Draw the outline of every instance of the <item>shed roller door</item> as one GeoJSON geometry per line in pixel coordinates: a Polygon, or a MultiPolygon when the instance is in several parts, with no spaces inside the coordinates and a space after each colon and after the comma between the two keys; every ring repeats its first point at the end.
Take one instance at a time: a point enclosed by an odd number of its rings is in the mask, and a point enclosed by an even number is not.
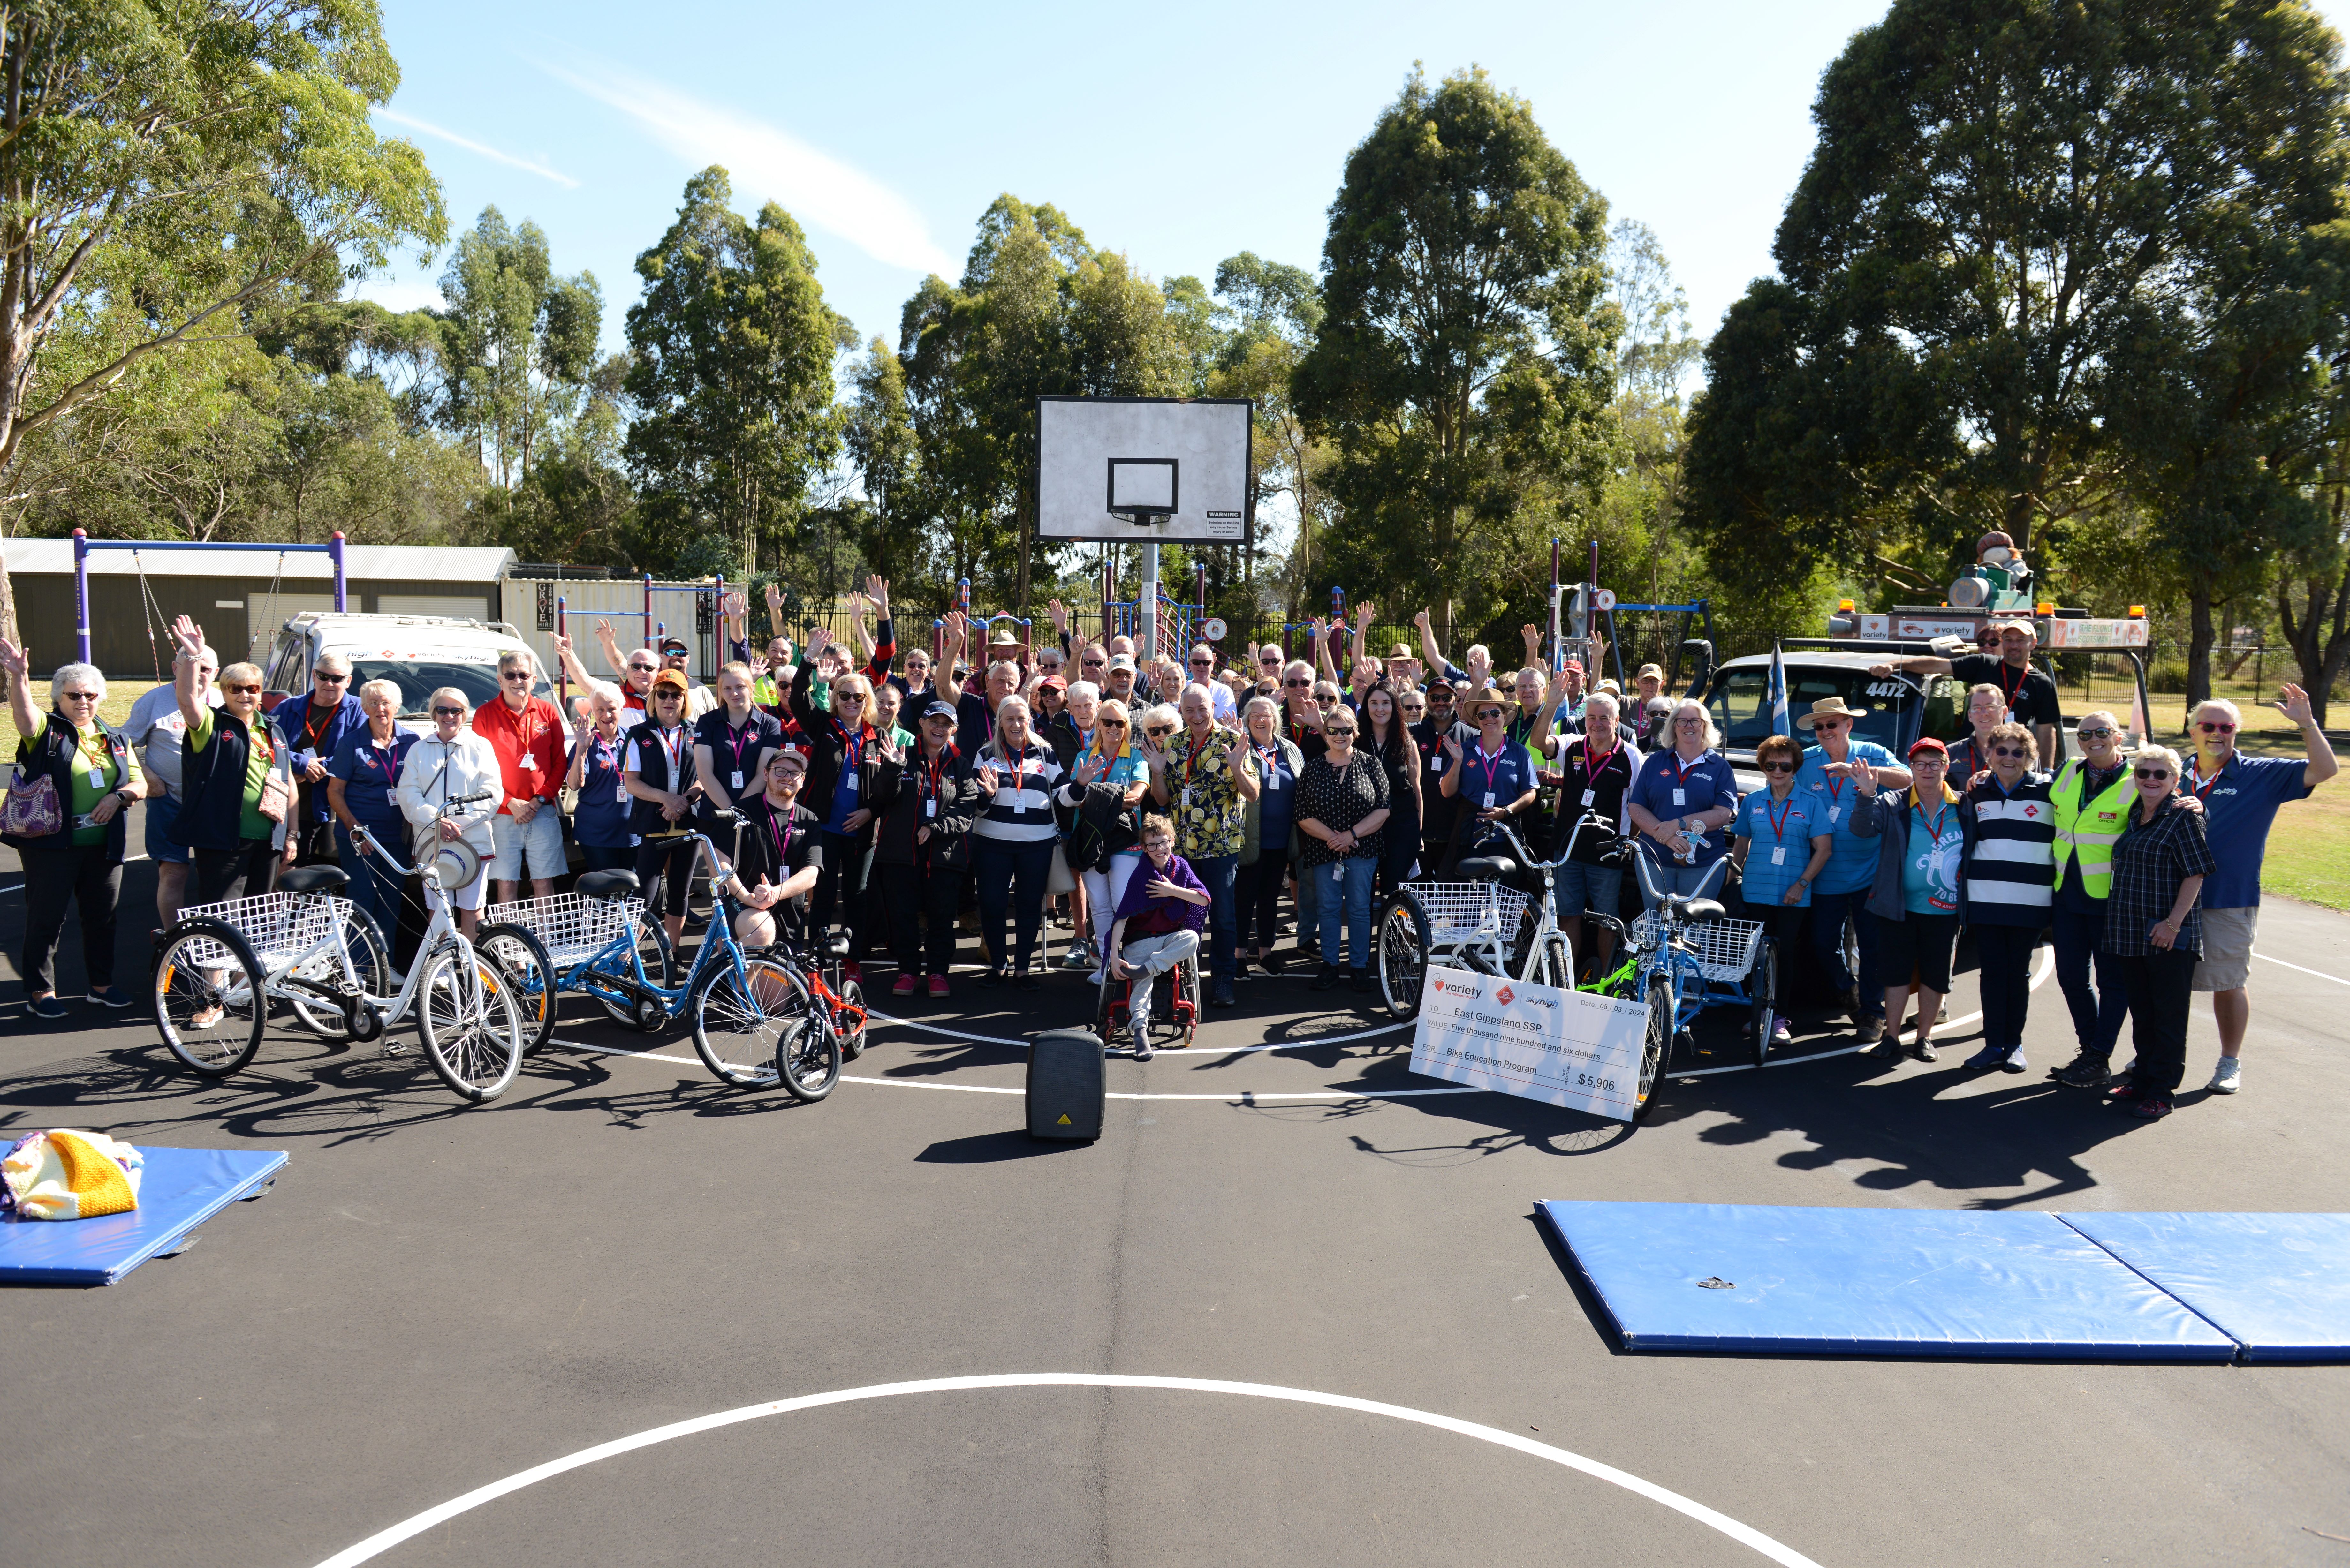
{"type": "Polygon", "coordinates": [[[486,619],[488,615],[488,600],[483,596],[378,596],[375,607],[377,613],[395,615],[439,616],[486,619]]]}

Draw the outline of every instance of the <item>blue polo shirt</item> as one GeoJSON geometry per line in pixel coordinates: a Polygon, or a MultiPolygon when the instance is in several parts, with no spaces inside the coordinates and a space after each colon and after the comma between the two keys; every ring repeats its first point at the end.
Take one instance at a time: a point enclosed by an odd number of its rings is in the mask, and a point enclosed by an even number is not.
{"type": "MultiPolygon", "coordinates": [[[[1644,807],[1653,818],[1667,819],[1694,815],[1718,807],[1735,808],[1740,797],[1731,763],[1719,753],[1708,751],[1693,761],[1684,761],[1677,752],[1669,750],[1648,754],[1627,799],[1644,807]]],[[[1708,831],[1689,865],[1703,868],[1728,854],[1728,833],[1722,827],[1708,831]]],[[[1642,835],[1641,848],[1660,867],[1684,865],[1654,839],[1642,835]]]]}
{"type": "MultiPolygon", "coordinates": [[[[1742,872],[1743,897],[1749,904],[1778,908],[1786,890],[1799,879],[1811,858],[1811,838],[1826,831],[1825,820],[1814,823],[1815,804],[1802,790],[1792,788],[1785,801],[1773,801],[1767,787],[1742,796],[1730,830],[1733,836],[1751,840],[1742,872]]],[[[1812,888],[1803,888],[1795,908],[1809,907],[1812,888]]]]}
{"type": "Polygon", "coordinates": [[[2260,904],[2260,876],[2266,841],[2280,805],[2309,797],[2314,789],[2303,782],[2306,764],[2303,759],[2251,757],[2238,753],[2213,778],[2199,778],[2191,756],[2183,785],[2200,798],[2207,813],[2206,843],[2218,867],[2203,884],[2199,906],[2209,910],[2255,908],[2260,904]]]}
{"type": "MultiPolygon", "coordinates": [[[[1856,836],[1853,826],[1860,798],[1850,778],[1830,778],[1825,771],[1830,763],[1824,750],[1816,745],[1805,749],[1796,779],[1795,791],[1813,805],[1815,831],[1828,833],[1834,840],[1829,859],[1814,888],[1815,892],[1830,895],[1868,891],[1873,886],[1880,851],[1878,838],[1856,836]]],[[[1900,766],[1891,751],[1877,742],[1856,739],[1849,742],[1846,761],[1860,760],[1874,767],[1900,766]]]]}
{"type": "Polygon", "coordinates": [[[390,744],[379,746],[363,722],[358,733],[347,736],[328,763],[329,776],[345,781],[345,805],[362,826],[379,831],[397,845],[405,839],[404,817],[391,799],[406,753],[418,738],[413,732],[397,727],[390,744]]]}
{"type": "MultiPolygon", "coordinates": [[[[1483,753],[1481,740],[1473,730],[1462,743],[1463,758],[1460,771],[1458,801],[1470,816],[1489,806],[1508,806],[1537,784],[1534,764],[1527,748],[1505,740],[1498,754],[1483,753]]],[[[1498,829],[1490,824],[1463,822],[1471,836],[1471,846],[1501,840],[1498,829]]],[[[1527,826],[1522,818],[1515,825],[1522,837],[1527,836],[1527,826]]]]}
{"type": "MultiPolygon", "coordinates": [[[[573,817],[575,835],[579,845],[603,848],[627,847],[638,842],[629,826],[633,799],[626,794],[623,780],[629,742],[624,730],[608,742],[593,732],[584,742],[587,757],[573,817]]],[[[575,744],[571,754],[576,759],[581,748],[575,744]]]]}
{"type": "MultiPolygon", "coordinates": [[[[270,713],[272,726],[293,753],[292,765],[297,780],[314,756],[330,766],[354,732],[365,735],[369,723],[357,697],[347,692],[335,706],[322,713],[310,711],[311,694],[307,689],[280,702],[270,713]]],[[[313,824],[332,821],[324,784],[311,791],[309,819],[313,824]]]]}

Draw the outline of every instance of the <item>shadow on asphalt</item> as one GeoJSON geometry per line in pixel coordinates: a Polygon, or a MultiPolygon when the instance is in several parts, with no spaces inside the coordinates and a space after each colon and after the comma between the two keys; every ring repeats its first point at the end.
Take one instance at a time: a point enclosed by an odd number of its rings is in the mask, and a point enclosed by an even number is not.
{"type": "Polygon", "coordinates": [[[1041,1139],[1030,1137],[1024,1129],[974,1135],[932,1143],[913,1158],[916,1163],[966,1165],[998,1163],[1087,1148],[1091,1145],[1081,1140],[1041,1139]]]}

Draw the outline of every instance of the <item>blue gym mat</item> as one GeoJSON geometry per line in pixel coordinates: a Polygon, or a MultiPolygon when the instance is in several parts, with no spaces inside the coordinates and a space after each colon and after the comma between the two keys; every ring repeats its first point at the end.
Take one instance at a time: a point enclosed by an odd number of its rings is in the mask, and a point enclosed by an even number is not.
{"type": "Polygon", "coordinates": [[[2246,1362],[2350,1361],[2350,1213],[2067,1213],[2065,1221],[2239,1342],[2246,1362]]]}
{"type": "Polygon", "coordinates": [[[1608,1313],[1626,1349],[2023,1359],[2089,1359],[2225,1362],[2235,1358],[2237,1343],[2049,1213],[1583,1201],[1538,1206],[1608,1313]]]}
{"type": "Polygon", "coordinates": [[[200,1224],[269,1179],[289,1159],[286,1152],[159,1147],[139,1143],[144,1162],[137,1209],[130,1212],[70,1221],[11,1220],[0,1223],[0,1285],[104,1285],[115,1283],[138,1266],[186,1236],[200,1224]]]}

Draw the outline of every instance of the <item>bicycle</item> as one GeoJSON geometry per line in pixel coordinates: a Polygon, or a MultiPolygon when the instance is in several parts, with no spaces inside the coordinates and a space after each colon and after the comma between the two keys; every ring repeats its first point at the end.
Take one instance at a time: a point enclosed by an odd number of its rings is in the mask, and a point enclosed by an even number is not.
{"type": "MultiPolygon", "coordinates": [[[[380,990],[392,972],[387,949],[371,919],[336,894],[348,880],[339,867],[314,866],[286,871],[274,893],[185,909],[158,942],[151,976],[151,1013],[167,1047],[191,1070],[206,1078],[224,1078],[251,1063],[275,1003],[284,1001],[305,1027],[322,1036],[367,1044],[413,1014],[427,1058],[448,1088],[471,1104],[492,1100],[513,1082],[523,1056],[524,1028],[515,982],[494,956],[476,948],[458,929],[450,898],[438,896],[415,962],[394,995],[380,990]]],[[[438,864],[410,868],[371,838],[373,851],[402,876],[418,875],[434,895],[442,894],[438,864]]],[[[455,798],[440,814],[484,799],[484,793],[455,798]]]]}
{"type": "MultiPolygon", "coordinates": [[[[1406,882],[1391,892],[1378,921],[1375,948],[1383,1000],[1391,1016],[1400,1022],[1417,1017],[1426,969],[1432,961],[1444,960],[1479,972],[1567,990],[1575,984],[1573,949],[1557,920],[1554,891],[1557,869],[1570,860],[1585,827],[1601,820],[1588,812],[1574,825],[1565,852],[1548,862],[1536,859],[1509,823],[1495,824],[1519,858],[1489,855],[1463,858],[1457,868],[1463,880],[1406,882]],[[1523,885],[1539,876],[1540,894],[1523,885]]],[[[1623,940],[1624,928],[1607,915],[1589,918],[1623,940]]]]}
{"type": "MultiPolygon", "coordinates": [[[[811,1007],[854,1007],[856,1041],[861,1045],[865,1011],[855,981],[824,982],[821,963],[807,968],[786,948],[785,957],[745,951],[733,934],[739,906],[723,889],[731,871],[706,834],[686,834],[697,869],[707,868],[717,901],[706,933],[681,979],[665,937],[648,937],[659,925],[644,920],[639,879],[632,870],[616,869],[583,874],[575,884],[582,930],[608,932],[600,945],[580,954],[589,938],[564,941],[566,957],[558,962],[528,920],[502,919],[483,932],[498,952],[527,954],[527,972],[518,982],[535,1018],[545,1017],[540,1037],[551,1032],[555,996],[564,992],[583,992],[616,1020],[656,1034],[681,1015],[691,1015],[695,1053],[714,1077],[730,1085],[754,1088],[781,1081],[796,1098],[813,1101],[828,1093],[839,1064],[785,1072],[778,1061],[785,1015],[804,1013],[811,1007]],[[660,973],[659,982],[647,976],[647,948],[660,973]],[[818,985],[831,995],[829,1003],[816,1001],[818,985]]],[[[720,824],[734,819],[733,813],[713,813],[720,824]]],[[[839,1032],[827,1031],[837,1055],[839,1032]]]]}

